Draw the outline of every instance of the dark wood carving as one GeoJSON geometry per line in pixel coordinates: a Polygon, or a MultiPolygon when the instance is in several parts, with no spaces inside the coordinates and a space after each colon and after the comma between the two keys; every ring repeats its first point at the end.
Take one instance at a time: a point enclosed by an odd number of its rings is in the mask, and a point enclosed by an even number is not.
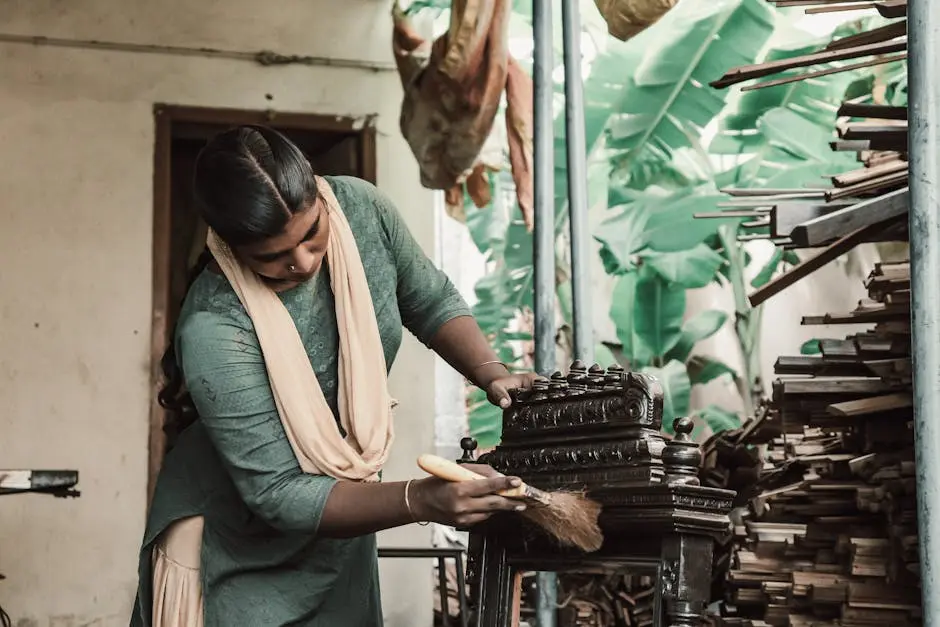
{"type": "Polygon", "coordinates": [[[478,461],[544,490],[584,490],[604,507],[600,522],[606,538],[603,547],[593,555],[559,547],[536,528],[515,517],[497,517],[471,530],[468,569],[472,625],[476,627],[507,627],[511,624],[512,576],[520,570],[571,571],[647,570],[657,573],[660,580],[655,605],[658,610],[654,626],[689,627],[700,625],[710,590],[713,542],[725,540],[730,532],[729,516],[735,492],[700,486],[698,477],[702,451],[691,439],[692,419],[680,418],[674,421],[675,437],[668,443],[662,434],[663,391],[656,379],[646,374],[626,372],[617,366],[605,369],[575,361],[566,376],[559,372],[527,391],[514,391],[512,406],[504,412],[501,445],[474,461],[475,442],[465,437],[463,462],[478,461]]]}

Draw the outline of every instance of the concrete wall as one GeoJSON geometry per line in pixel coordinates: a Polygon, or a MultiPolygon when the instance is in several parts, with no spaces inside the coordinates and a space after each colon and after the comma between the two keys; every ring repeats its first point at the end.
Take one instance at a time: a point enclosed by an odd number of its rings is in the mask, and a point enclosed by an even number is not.
{"type": "MultiPolygon", "coordinates": [[[[136,583],[136,557],[144,521],[149,397],[153,103],[357,115],[378,114],[378,184],[396,200],[420,242],[434,251],[433,195],[419,188],[416,166],[396,127],[401,90],[395,72],[293,65],[268,69],[240,60],[0,43],[0,290],[0,467],[80,469],[82,498],[68,501],[36,496],[6,497],[0,507],[0,571],[9,578],[0,584],[0,603],[22,627],[125,626],[136,583]]],[[[340,57],[387,65],[391,63],[389,3],[372,0],[284,0],[267,6],[252,0],[148,1],[142,0],[0,0],[0,36],[21,35],[251,51],[269,49],[288,54],[340,57]]],[[[431,354],[409,339],[402,350],[392,378],[393,394],[399,399],[397,448],[387,472],[392,479],[412,473],[415,455],[433,447],[434,360],[431,354]]],[[[401,562],[383,566],[387,624],[414,627],[430,625],[431,565],[401,562]]],[[[382,536],[383,545],[425,544],[430,531],[415,527],[382,536]]]]}

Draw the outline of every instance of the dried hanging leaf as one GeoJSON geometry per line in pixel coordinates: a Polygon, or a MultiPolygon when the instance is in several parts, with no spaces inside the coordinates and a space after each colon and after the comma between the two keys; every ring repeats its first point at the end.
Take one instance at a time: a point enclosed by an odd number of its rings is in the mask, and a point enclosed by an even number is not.
{"type": "Polygon", "coordinates": [[[405,93],[400,120],[401,130],[419,164],[422,185],[429,188],[446,190],[454,187],[475,164],[481,149],[490,133],[507,79],[508,51],[508,29],[511,4],[508,0],[455,0],[451,10],[451,23],[448,31],[431,45],[429,58],[424,55],[426,44],[416,33],[397,4],[393,12],[394,22],[393,49],[405,93]]]}
{"type": "Polygon", "coordinates": [[[656,22],[676,4],[679,0],[595,0],[595,4],[607,23],[609,34],[622,41],[626,41],[635,36],[656,22]]]}
{"type": "Polygon", "coordinates": [[[393,7],[393,20],[394,24],[392,45],[396,64],[403,86],[407,86],[415,82],[429,62],[431,45],[414,30],[397,1],[393,7]]]}
{"type": "Polygon", "coordinates": [[[467,178],[465,183],[468,194],[473,201],[476,207],[481,208],[488,206],[492,199],[489,176],[485,167],[482,163],[478,163],[467,178]]]}
{"type": "Polygon", "coordinates": [[[516,190],[517,199],[527,229],[531,231],[533,224],[534,201],[533,114],[533,85],[531,79],[514,59],[510,58],[506,90],[507,98],[506,120],[510,162],[516,190]]]}
{"type": "Polygon", "coordinates": [[[492,200],[492,194],[489,172],[498,170],[481,162],[477,162],[464,181],[459,182],[454,186],[445,191],[445,206],[447,214],[454,219],[466,223],[466,214],[464,202],[464,192],[470,197],[476,207],[483,208],[489,205],[492,200]]]}
{"type": "Polygon", "coordinates": [[[454,186],[445,191],[445,211],[450,217],[462,223],[466,223],[466,213],[464,205],[464,188],[462,183],[454,186]]]}

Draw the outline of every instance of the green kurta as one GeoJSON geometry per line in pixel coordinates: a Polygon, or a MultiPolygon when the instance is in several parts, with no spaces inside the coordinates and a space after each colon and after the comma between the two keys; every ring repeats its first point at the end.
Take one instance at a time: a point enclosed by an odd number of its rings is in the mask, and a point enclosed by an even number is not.
{"type": "MultiPolygon", "coordinates": [[[[334,479],[302,473],[277,414],[261,352],[251,321],[224,276],[205,271],[190,288],[180,317],[176,339],[181,368],[201,418],[183,433],[165,460],[154,495],[140,557],[140,585],[131,627],[151,625],[151,553],[154,540],[175,520],[194,515],[205,516],[202,556],[202,572],[206,627],[271,627],[288,626],[331,627],[378,627],[382,626],[375,535],[346,539],[319,538],[316,531],[334,479]]],[[[449,279],[424,255],[391,202],[369,183],[349,177],[327,177],[354,233],[373,299],[387,365],[391,367],[400,346],[403,325],[425,344],[446,321],[470,312],[449,279]]],[[[338,335],[333,296],[325,269],[310,282],[280,294],[297,327],[326,398],[337,415],[337,375],[338,335]]]]}

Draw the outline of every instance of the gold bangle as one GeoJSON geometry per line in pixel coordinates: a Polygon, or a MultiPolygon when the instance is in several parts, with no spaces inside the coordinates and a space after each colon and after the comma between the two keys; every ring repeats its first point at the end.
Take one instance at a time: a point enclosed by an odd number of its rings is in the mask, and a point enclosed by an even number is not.
{"type": "MultiPolygon", "coordinates": [[[[506,370],[508,375],[512,375],[512,372],[508,365],[501,361],[497,360],[491,360],[482,363],[471,369],[471,374],[474,375],[481,368],[488,365],[497,364],[501,365],[506,370]]],[[[479,387],[480,389],[484,389],[491,381],[485,385],[480,381],[474,381],[475,377],[468,378],[468,382],[472,385],[479,387]]]]}
{"type": "Polygon", "coordinates": [[[502,366],[509,372],[510,372],[509,366],[503,362],[499,360],[490,360],[477,365],[471,371],[475,372],[482,367],[493,364],[498,364],[502,366]]]}

